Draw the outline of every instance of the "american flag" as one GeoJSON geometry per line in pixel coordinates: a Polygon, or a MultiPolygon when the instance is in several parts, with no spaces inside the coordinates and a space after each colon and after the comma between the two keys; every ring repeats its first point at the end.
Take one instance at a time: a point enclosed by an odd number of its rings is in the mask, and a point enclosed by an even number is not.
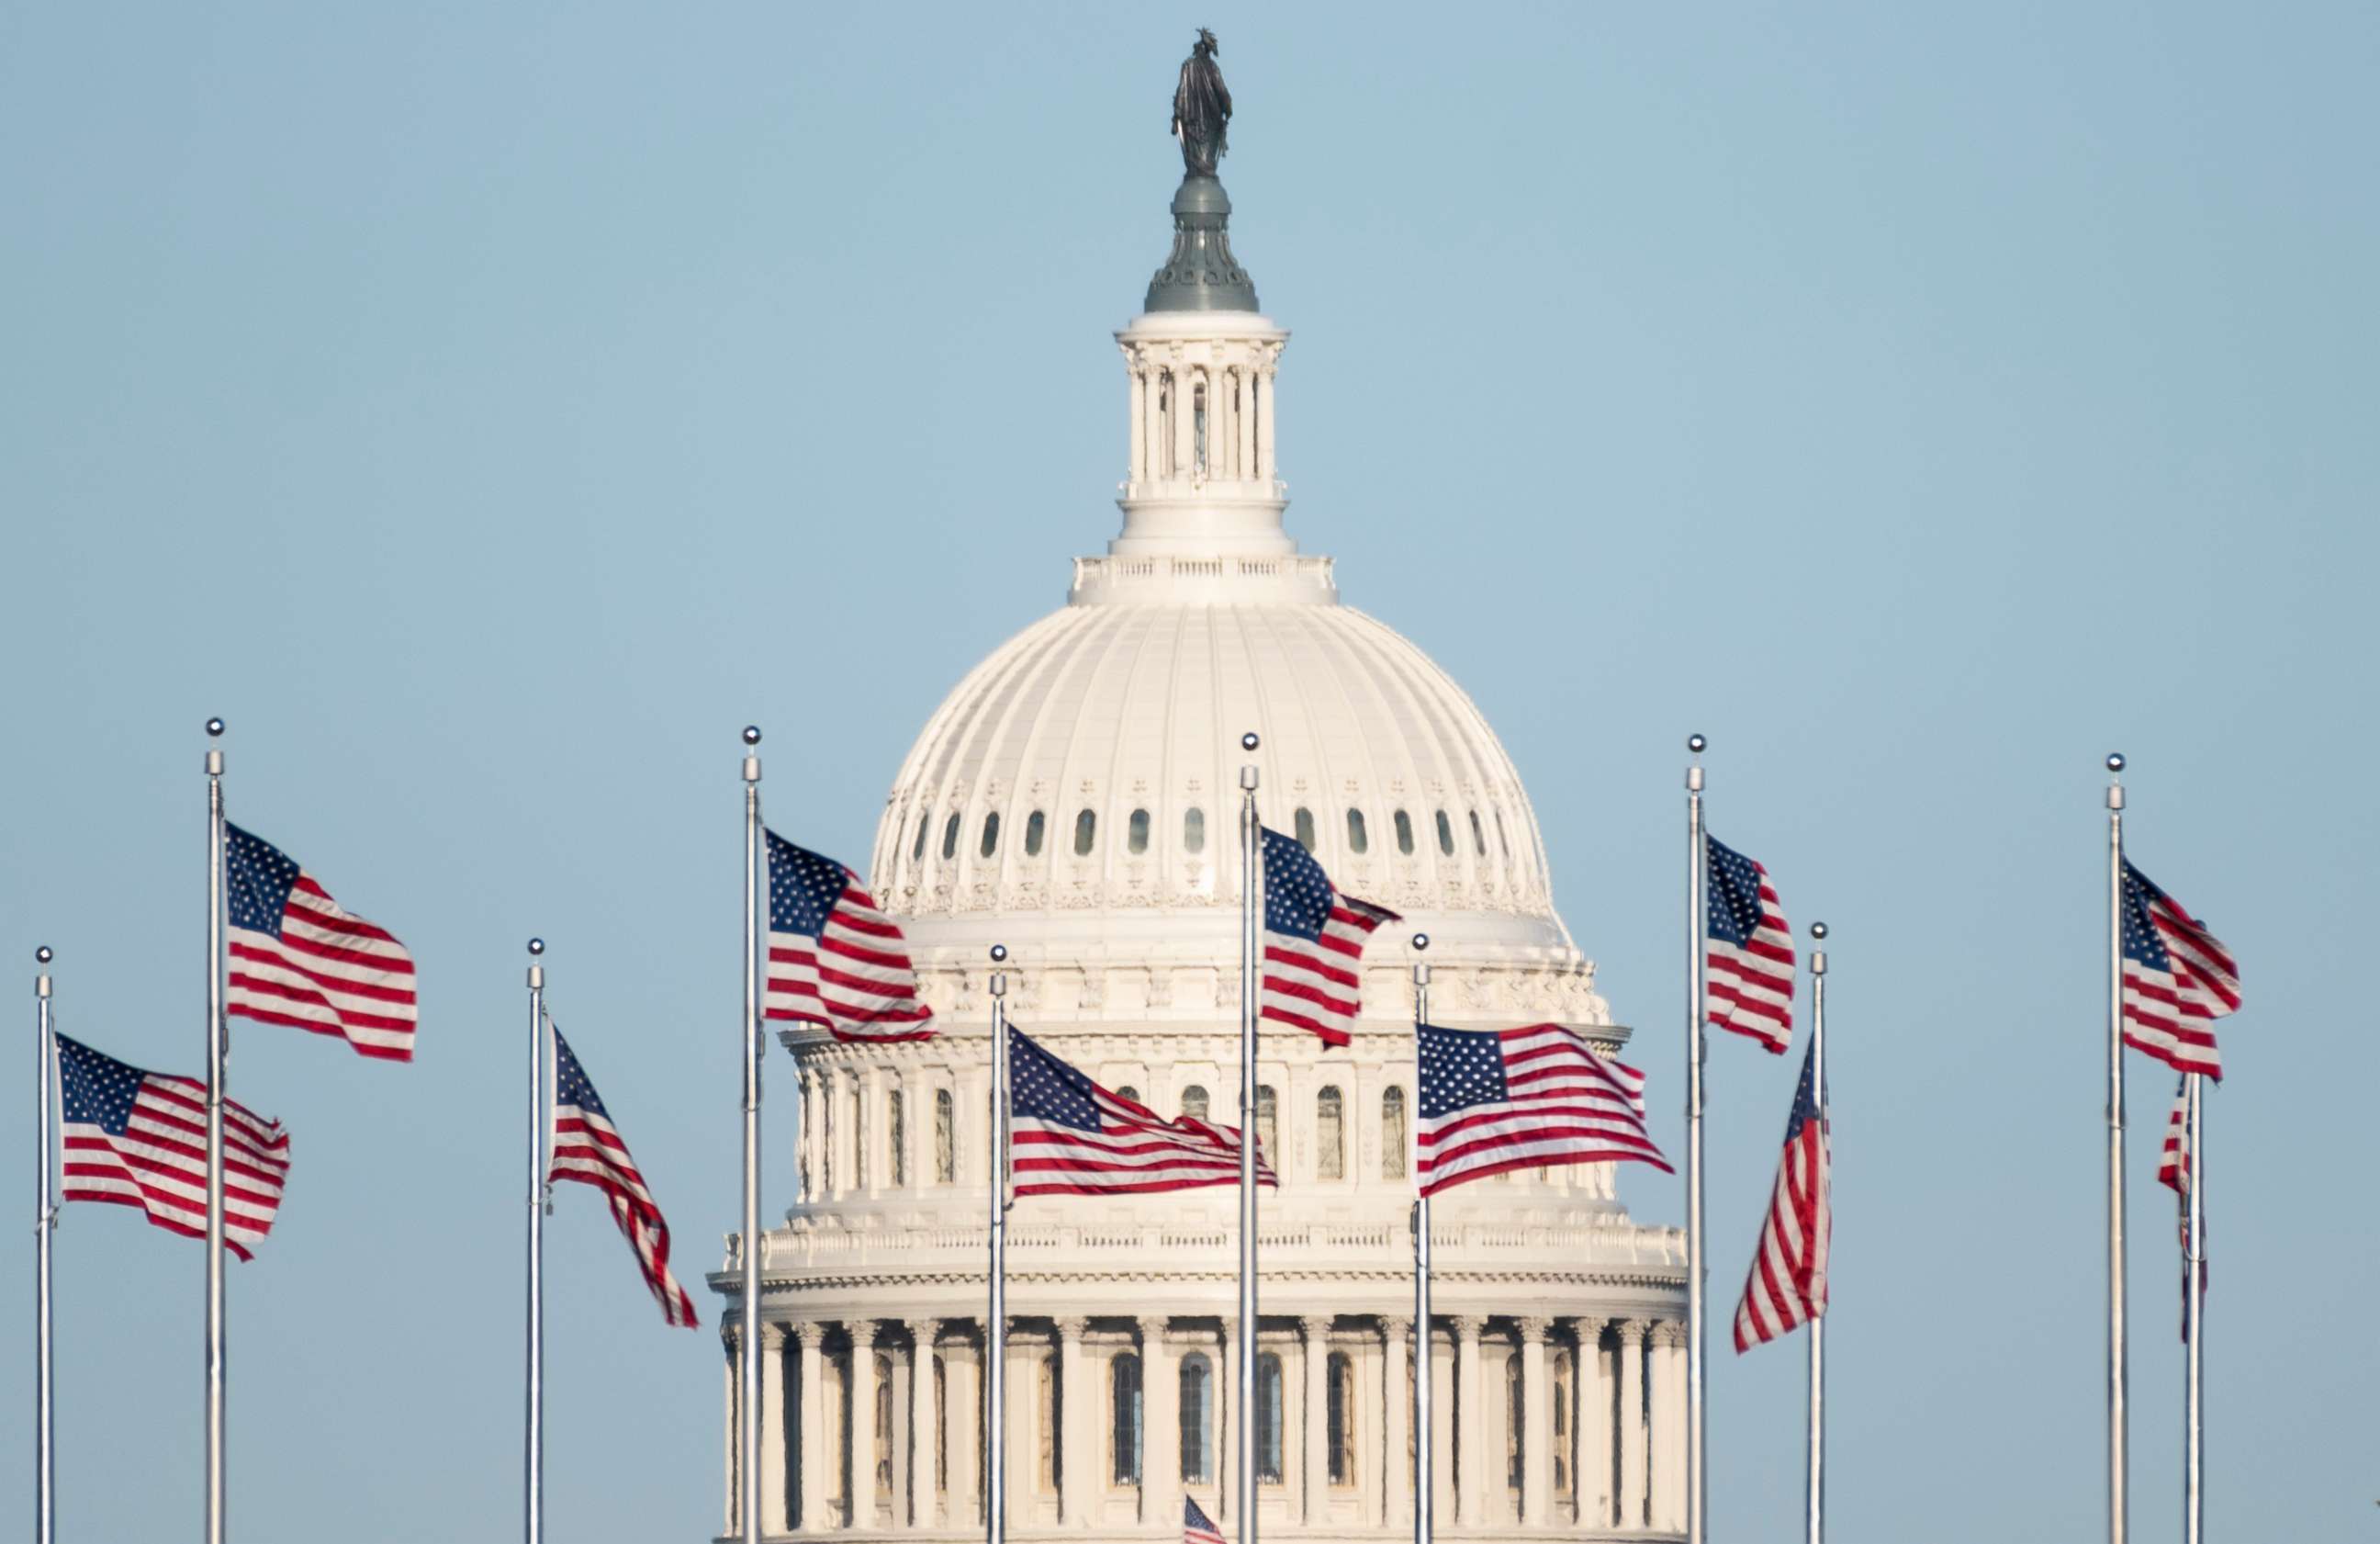
{"type": "Polygon", "coordinates": [[[549,1020],[554,1052],[554,1092],[549,1182],[573,1181],[591,1185],[605,1194],[618,1228],[632,1246],[647,1283],[662,1307],[666,1324],[693,1328],[698,1324],[693,1302],[669,1270],[670,1230],[599,1095],[561,1033],[549,1020]]]}
{"type": "MultiPolygon", "coordinates": [[[[2191,1167],[2189,1157],[2189,1074],[2180,1077],[2176,1101],[2166,1130],[2157,1173],[2158,1181],[2176,1191],[2178,1210],[2178,1234],[2183,1260],[2182,1285],[2184,1299],[2182,1335],[2187,1342],[2189,1330],[2187,1302],[2189,1269],[2189,1188],[2191,1167]]],[[[2202,1209],[2199,1266],[2202,1292],[2208,1278],[2204,1239],[2205,1219],[2202,1209]]]]}
{"type": "Polygon", "coordinates": [[[2221,1067],[2212,1021],[2235,1012],[2241,1003],[2237,965],[2228,949],[2179,904],[2126,860],[2123,865],[2121,944],[2123,956],[2121,1013],[2124,1042],[2159,1059],[2182,1073],[2198,1072],[2220,1080],[2221,1067]]]}
{"type": "Polygon", "coordinates": [[[1825,1313],[1828,1296],[1828,1260],[1831,1232],[1830,1161],[1823,1090],[1814,1087],[1813,1050],[1805,1057],[1786,1133],[1773,1196],[1734,1323],[1734,1343],[1739,1353],[1774,1339],[1825,1313]]]}
{"type": "Polygon", "coordinates": [[[1332,1047],[1348,1045],[1359,1009],[1360,961],[1367,936],[1383,922],[1399,920],[1398,913],[1336,893],[1319,864],[1294,839],[1267,828],[1261,831],[1264,875],[1263,968],[1259,1017],[1306,1029],[1332,1047]]]}
{"type": "Polygon", "coordinates": [[[1559,1024],[1545,1024],[1500,1031],[1468,1031],[1417,1025],[1420,1098],[1418,1180],[1423,1196],[1505,1170],[1634,1160],[1673,1173],[1645,1127],[1644,1075],[1634,1068],[1599,1057],[1583,1037],[1559,1024]]]}
{"type": "Polygon", "coordinates": [[[1774,1053],[1782,1054],[1790,1045],[1795,956],[1792,938],[1774,888],[1761,864],[1737,853],[1706,833],[1706,1015],[1710,1025],[1754,1038],[1774,1053]]]}
{"type": "Polygon", "coordinates": [[[1207,1515],[1194,1498],[1184,1495],[1184,1544],[1227,1544],[1217,1526],[1207,1515]]]}
{"type": "MultiPolygon", "coordinates": [[[[1011,1102],[1011,1170],[1015,1196],[1066,1194],[1100,1195],[1167,1191],[1238,1184],[1241,1158],[1240,1131],[1185,1115],[1171,1121],[1097,1084],[1012,1026],[1009,1032],[1011,1102]]],[[[1278,1185],[1259,1149],[1256,1167],[1259,1184],[1278,1185]]]]}
{"type": "Polygon", "coordinates": [[[418,1015],[414,959],[388,931],[343,909],[316,880],[272,845],[236,826],[225,826],[229,964],[226,1015],[343,1037],[363,1055],[399,1061],[412,1059],[418,1015]]]}
{"type": "MultiPolygon", "coordinates": [[[[206,1086],[203,1081],[152,1073],[120,1063],[61,1034],[55,1038],[61,1094],[64,1200],[140,1206],[152,1224],[202,1239],[206,1233],[206,1086]]],[[[279,1122],[265,1121],[226,1097],[224,1102],[225,1246],[242,1259],[269,1234],[280,1205],[289,1165],[289,1140],[279,1122]]]]}
{"type": "Polygon", "coordinates": [[[919,1040],[933,1038],[930,1010],[918,999],[917,979],[900,929],[880,910],[850,869],[768,832],[766,835],[770,893],[769,954],[765,1017],[811,1022],[828,1028],[837,1039],[855,1041],[919,1040]]]}

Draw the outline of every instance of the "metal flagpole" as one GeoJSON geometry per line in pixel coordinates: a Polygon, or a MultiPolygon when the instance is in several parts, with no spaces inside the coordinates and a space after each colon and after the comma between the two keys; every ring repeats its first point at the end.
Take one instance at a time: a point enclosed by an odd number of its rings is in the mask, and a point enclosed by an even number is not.
{"type": "MultiPolygon", "coordinates": [[[[1412,1224],[1415,1262],[1415,1432],[1416,1446],[1415,1544],[1432,1544],[1434,1530],[1434,1433],[1432,1343],[1430,1199],[1425,1193],[1413,1203],[1412,1224]]],[[[1419,1086],[1419,1033],[1428,1015],[1429,964],[1418,957],[1413,965],[1417,1090],[1419,1086]]],[[[1428,935],[1417,931],[1411,942],[1417,954],[1428,948],[1428,935]]],[[[1412,1172],[1419,1175],[1417,1153],[1408,1161],[1412,1172]]],[[[1412,1129],[1418,1137],[1418,1098],[1412,1129]]]]}
{"type": "Polygon", "coordinates": [[[42,967],[36,976],[37,1021],[36,1052],[37,1214],[36,1369],[37,1440],[36,1472],[36,1544],[53,1544],[55,1529],[54,1397],[52,1369],[52,1237],[57,1220],[52,1187],[54,1158],[50,1127],[50,1108],[55,1063],[51,998],[52,979],[46,967],[55,955],[47,945],[36,951],[37,963],[42,967]]]}
{"type": "MultiPolygon", "coordinates": [[[[222,749],[210,747],[203,764],[208,781],[209,826],[207,944],[206,1263],[205,1356],[205,1535],[208,1544],[222,1544],[225,1535],[225,1406],[224,1100],[226,1096],[228,1031],[224,1001],[225,880],[225,828],[222,781],[225,760],[222,749]]],[[[226,728],[222,718],[210,718],[205,726],[210,738],[220,738],[226,728]]]]}
{"type": "Polygon", "coordinates": [[[2185,1293],[2186,1373],[2185,1544],[2202,1544],[2204,1462],[2203,1382],[2204,1277],[2205,1252],[2204,1230],[2204,1076],[2194,1073],[2188,1076],[2186,1174],[2187,1231],[2184,1266],[2187,1272],[2185,1293]]]}
{"type": "MultiPolygon", "coordinates": [[[[1686,1490],[1688,1544],[1704,1544],[1706,1490],[1706,1268],[1704,1251],[1704,1154],[1705,942],[1707,922],[1706,841],[1703,823],[1704,771],[1697,759],[1687,771],[1689,832],[1687,1092],[1688,1341],[1686,1490]]],[[[1708,741],[1698,733],[1688,737],[1688,750],[1698,759],[1708,741]]]]}
{"type": "Polygon", "coordinates": [[[759,1544],[762,1533],[759,1513],[759,1283],[762,1262],[759,1180],[760,1079],[763,1041],[759,972],[757,896],[760,818],[758,787],[761,773],[759,758],[750,750],[762,738],[759,727],[748,725],[741,733],[747,751],[741,766],[744,787],[743,1137],[740,1329],[738,1351],[739,1419],[738,1517],[744,1544],[759,1544]]]}
{"type": "Polygon", "coordinates": [[[2112,780],[2107,793],[2108,826],[2107,1195],[2107,1488],[2109,1544],[2125,1544],[2128,1533],[2128,1357],[2125,1323],[2127,1270],[2124,1154],[2124,1074],[2122,1049],[2123,787],[2119,779],[2126,763],[2122,754],[2110,754],[2105,760],[2112,780]]]}
{"type": "MultiPolygon", "coordinates": [[[[1806,1544],[1824,1544],[1824,1467],[1825,1316],[1823,1312],[1810,1319],[1806,1499],[1806,1544]]],[[[1822,1126],[1831,1120],[1826,1072],[1826,991],[1828,964],[1827,950],[1818,946],[1812,955],[1813,1000],[1812,1077],[1822,1126]]],[[[1811,937],[1822,944],[1830,930],[1822,920],[1812,925],[1811,937]]]]}
{"type": "MultiPolygon", "coordinates": [[[[990,1256],[988,1265],[986,1434],[986,1537],[989,1544],[1002,1544],[1005,1535],[1005,1425],[1007,1317],[1005,1310],[1005,1220],[1009,1205],[1010,1118],[1008,1033],[1005,1008],[1006,972],[996,967],[990,976],[992,1088],[987,1125],[991,1144],[989,1167],[990,1256]]],[[[995,967],[1004,963],[1009,954],[1004,945],[994,944],[989,953],[995,967]]]]}
{"type": "Polygon", "coordinates": [[[526,1368],[524,1533],[526,1544],[540,1544],[543,1529],[543,1421],[542,1222],[547,1190],[545,1144],[550,1114],[546,1106],[542,939],[531,938],[527,945],[531,960],[526,975],[529,997],[528,1118],[528,1221],[527,1243],[526,1368]]]}
{"type": "MultiPolygon", "coordinates": [[[[1255,1544],[1257,1538],[1255,1394],[1258,1322],[1257,1260],[1257,1031],[1262,957],[1258,929],[1262,913],[1263,866],[1257,803],[1258,768],[1251,762],[1241,768],[1243,872],[1241,1005],[1241,1134],[1238,1305],[1236,1465],[1239,1544],[1255,1544]]],[[[1243,751],[1254,753],[1261,742],[1251,731],[1241,737],[1243,751]]]]}

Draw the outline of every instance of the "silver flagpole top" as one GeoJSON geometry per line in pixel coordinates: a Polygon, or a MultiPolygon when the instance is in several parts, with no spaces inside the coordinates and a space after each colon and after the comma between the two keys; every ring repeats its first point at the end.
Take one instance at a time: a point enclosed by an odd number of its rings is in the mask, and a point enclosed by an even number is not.
{"type": "Polygon", "coordinates": [[[542,966],[539,962],[547,946],[541,938],[533,937],[528,942],[527,950],[533,961],[528,970],[527,985],[532,990],[541,989],[544,984],[542,966]]]}
{"type": "MultiPolygon", "coordinates": [[[[1253,790],[1258,786],[1257,769],[1253,763],[1242,767],[1240,784],[1243,790],[1253,790]]],[[[1261,742],[1258,735],[1252,730],[1241,736],[1240,744],[1244,751],[1253,753],[1258,749],[1261,742]]]]}
{"type": "Polygon", "coordinates": [[[54,952],[49,946],[43,945],[37,948],[35,956],[38,964],[43,967],[36,976],[36,997],[46,998],[51,995],[51,979],[46,968],[54,957],[54,952]]]}
{"type": "MultiPolygon", "coordinates": [[[[205,767],[206,773],[211,776],[220,776],[224,770],[224,756],[220,748],[211,747],[206,753],[205,767]]],[[[225,733],[226,724],[221,717],[211,717],[205,723],[205,732],[211,739],[219,738],[225,733]]]]}
{"type": "MultiPolygon", "coordinates": [[[[1814,975],[1824,975],[1827,970],[1827,952],[1821,947],[1814,951],[1812,958],[1812,970],[1814,975]]],[[[1822,921],[1815,921],[1810,928],[1810,934],[1815,941],[1823,943],[1829,934],[1828,925],[1822,921]]]]}
{"type": "Polygon", "coordinates": [[[2120,776],[2127,765],[2127,759],[2120,753],[2109,753],[2105,760],[2105,764],[2111,776],[2111,783],[2107,792],[2107,808],[2112,810],[2121,810],[2124,807],[2124,797],[2120,776]]]}
{"type": "MultiPolygon", "coordinates": [[[[990,973],[989,987],[991,995],[997,998],[1004,996],[1006,986],[1006,974],[1004,970],[996,969],[990,973]]],[[[1009,951],[1004,944],[995,943],[989,949],[989,956],[995,967],[1002,965],[1009,959],[1009,951]]]]}
{"type": "MultiPolygon", "coordinates": [[[[1687,770],[1687,787],[1690,792],[1700,792],[1704,785],[1704,770],[1697,760],[1687,770]]],[[[1699,758],[1706,748],[1708,743],[1706,737],[1699,734],[1689,735],[1686,744],[1691,755],[1699,758]]]]}
{"type": "Polygon", "coordinates": [[[207,735],[211,737],[220,737],[225,733],[226,723],[221,717],[212,717],[206,722],[205,728],[207,735]]]}
{"type": "MultiPolygon", "coordinates": [[[[748,784],[757,783],[760,777],[760,762],[757,755],[749,753],[748,748],[743,763],[743,780],[748,784]]],[[[761,740],[761,730],[756,725],[747,725],[742,732],[742,741],[747,748],[756,747],[761,740]]]]}

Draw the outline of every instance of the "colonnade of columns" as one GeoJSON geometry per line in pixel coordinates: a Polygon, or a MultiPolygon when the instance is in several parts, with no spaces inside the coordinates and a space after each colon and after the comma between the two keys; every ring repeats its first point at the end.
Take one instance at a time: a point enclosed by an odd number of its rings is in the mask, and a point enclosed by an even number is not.
{"type": "MultiPolygon", "coordinates": [[[[1663,1319],[1439,1315],[1425,1366],[1435,1385],[1435,1484],[1439,1526],[1453,1531],[1530,1529],[1675,1533],[1684,1526],[1684,1326],[1663,1319]]],[[[985,1503],[983,1337],[977,1319],[929,1318],[763,1324],[759,1495],[764,1532],[787,1535],[965,1531],[980,1526],[985,1503]]],[[[1007,1479],[1011,1526],[1087,1532],[1177,1526],[1185,1489],[1230,1532],[1236,1500],[1232,1320],[1096,1315],[1014,1320],[1008,1343],[1007,1479]]],[[[1334,1316],[1266,1319],[1257,1399],[1260,1515],[1266,1525],[1394,1529],[1411,1526],[1415,1472],[1411,1384],[1417,1372],[1409,1318],[1334,1316]]],[[[728,1329],[726,1530],[737,1528],[734,1327],[728,1329]]]]}
{"type": "Polygon", "coordinates": [[[1274,394],[1277,372],[1271,350],[1231,362],[1193,363],[1182,359],[1160,359],[1152,349],[1126,350],[1129,387],[1130,480],[1135,483],[1196,478],[1208,480],[1271,480],[1275,476],[1274,394]]]}

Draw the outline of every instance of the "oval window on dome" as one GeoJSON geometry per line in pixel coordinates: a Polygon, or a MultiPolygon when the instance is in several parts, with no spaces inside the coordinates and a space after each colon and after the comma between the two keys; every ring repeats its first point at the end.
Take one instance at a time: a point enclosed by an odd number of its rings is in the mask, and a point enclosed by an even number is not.
{"type": "Polygon", "coordinates": [[[1347,811],[1347,838],[1350,849],[1354,854],[1362,855],[1367,851],[1368,840],[1365,819],[1362,810],[1351,807],[1347,811]]]}
{"type": "Polygon", "coordinates": [[[1184,819],[1184,844],[1185,851],[1194,855],[1203,852],[1206,838],[1205,819],[1201,808],[1192,807],[1185,811],[1184,819]]]}
{"type": "Polygon", "coordinates": [[[1045,837],[1046,822],[1044,812],[1037,808],[1029,812],[1025,837],[1025,850],[1027,857],[1038,857],[1041,852],[1045,837]]]}
{"type": "Polygon", "coordinates": [[[1399,808],[1393,812],[1393,824],[1398,847],[1401,854],[1410,857],[1415,851],[1415,840],[1412,821],[1406,809],[1399,808]]]}
{"type": "Polygon", "coordinates": [[[990,858],[996,850],[1001,822],[998,811],[987,813],[979,844],[979,856],[985,858],[990,858]]]}
{"type": "Polygon", "coordinates": [[[1293,819],[1294,840],[1309,854],[1314,852],[1317,845],[1315,822],[1310,809],[1302,807],[1295,809],[1293,819]]]}
{"type": "Polygon", "coordinates": [[[1074,852],[1078,856],[1088,856],[1092,851],[1096,832],[1096,817],[1094,811],[1086,808],[1078,813],[1075,830],[1074,852]]]}
{"type": "Polygon", "coordinates": [[[1150,822],[1149,811],[1144,808],[1135,808],[1128,817],[1127,839],[1128,851],[1134,855],[1144,854],[1148,849],[1150,822]]]}
{"type": "Polygon", "coordinates": [[[1447,811],[1441,808],[1436,813],[1436,829],[1439,847],[1443,855],[1452,856],[1456,850],[1451,824],[1447,811]]]}
{"type": "Polygon", "coordinates": [[[1512,855],[1504,821],[1500,809],[1494,811],[1494,819],[1500,850],[1505,859],[1509,862],[1512,855]]]}
{"type": "Polygon", "coordinates": [[[922,861],[931,823],[930,810],[920,810],[918,817],[913,844],[912,863],[922,861]]]}
{"type": "Polygon", "coordinates": [[[960,817],[954,810],[948,818],[941,841],[941,855],[946,860],[954,857],[959,832],[960,817]]]}
{"type": "Polygon", "coordinates": [[[1476,857],[1485,857],[1488,852],[1482,823],[1475,808],[1468,812],[1470,829],[1474,839],[1476,857]]]}

